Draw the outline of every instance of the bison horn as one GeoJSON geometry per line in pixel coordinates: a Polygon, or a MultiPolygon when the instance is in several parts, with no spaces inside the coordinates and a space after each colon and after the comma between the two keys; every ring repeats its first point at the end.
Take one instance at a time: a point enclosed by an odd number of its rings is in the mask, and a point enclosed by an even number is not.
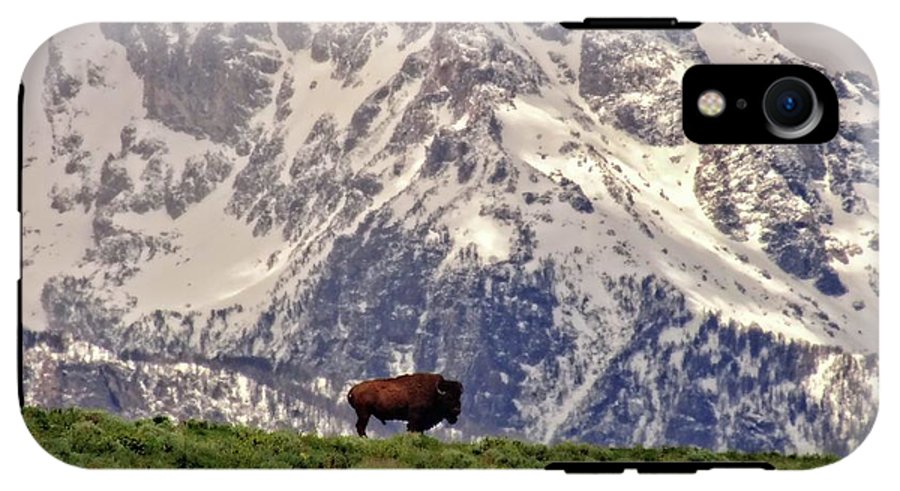
{"type": "Polygon", "coordinates": [[[437,385],[436,390],[438,395],[442,396],[446,395],[446,391],[442,390],[441,389],[441,385],[440,381],[437,385]]]}

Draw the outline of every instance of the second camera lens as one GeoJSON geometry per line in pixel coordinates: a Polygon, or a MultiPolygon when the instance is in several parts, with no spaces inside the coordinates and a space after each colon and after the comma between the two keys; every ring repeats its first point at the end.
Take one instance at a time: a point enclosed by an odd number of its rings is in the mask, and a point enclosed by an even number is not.
{"type": "Polygon", "coordinates": [[[815,93],[808,83],[798,78],[792,77],[786,77],[775,81],[767,90],[764,97],[764,113],[769,123],[770,131],[781,138],[797,138],[810,132],[818,123],[821,117],[821,109],[818,105],[815,93]]]}

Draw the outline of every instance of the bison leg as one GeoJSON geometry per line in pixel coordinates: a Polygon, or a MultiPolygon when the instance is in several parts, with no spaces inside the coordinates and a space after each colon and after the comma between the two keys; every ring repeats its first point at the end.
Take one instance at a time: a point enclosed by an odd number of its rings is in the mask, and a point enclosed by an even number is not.
{"type": "Polygon", "coordinates": [[[425,424],[421,417],[417,416],[411,416],[408,421],[407,426],[407,431],[415,433],[421,433],[428,429],[427,425],[425,424]]]}
{"type": "Polygon", "coordinates": [[[367,412],[363,411],[357,411],[357,415],[358,417],[356,425],[357,432],[360,437],[367,437],[366,433],[366,429],[370,416],[367,412]]]}

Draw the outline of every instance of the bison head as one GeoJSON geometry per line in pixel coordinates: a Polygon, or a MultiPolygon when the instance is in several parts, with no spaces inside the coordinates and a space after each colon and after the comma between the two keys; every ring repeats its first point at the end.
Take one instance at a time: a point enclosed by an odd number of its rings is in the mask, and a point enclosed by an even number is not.
{"type": "Polygon", "coordinates": [[[442,379],[437,383],[436,388],[438,403],[443,412],[448,423],[452,424],[456,423],[461,412],[461,396],[463,391],[463,387],[461,383],[457,381],[447,380],[442,379]]]}

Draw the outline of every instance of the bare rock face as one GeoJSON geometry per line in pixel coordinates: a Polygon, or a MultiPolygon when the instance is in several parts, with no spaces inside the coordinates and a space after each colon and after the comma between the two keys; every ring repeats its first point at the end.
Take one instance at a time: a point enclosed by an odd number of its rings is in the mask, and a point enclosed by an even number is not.
{"type": "Polygon", "coordinates": [[[679,75],[690,65],[707,62],[707,58],[691,32],[674,33],[649,31],[606,33],[587,31],[581,46],[580,93],[603,119],[655,146],[669,146],[683,144],[680,120],[681,103],[679,75]]]}
{"type": "Polygon", "coordinates": [[[702,153],[695,180],[695,193],[705,212],[719,230],[737,240],[759,239],[765,245],[764,249],[783,270],[802,279],[814,278],[816,287],[826,295],[844,295],[848,290],[829,263],[833,252],[828,250],[828,234],[825,229],[832,224],[835,211],[823,201],[823,194],[830,191],[840,200],[842,211],[858,215],[866,205],[854,189],[853,183],[876,184],[877,153],[859,143],[858,131],[865,136],[866,127],[845,125],[833,141],[819,146],[706,147],[702,153]],[[749,237],[749,227],[760,227],[759,237],[749,237]]]}
{"type": "Polygon", "coordinates": [[[373,49],[382,43],[387,34],[386,25],[360,23],[358,24],[322,25],[312,37],[310,49],[310,54],[313,60],[320,63],[329,62],[334,66],[332,78],[343,81],[345,87],[353,84],[357,81],[356,74],[368,61],[373,49]]]}
{"type": "Polygon", "coordinates": [[[63,111],[65,102],[75,97],[78,93],[82,85],[83,81],[79,78],[67,72],[65,68],[61,63],[62,54],[59,47],[51,40],[48,45],[48,62],[45,73],[45,77],[48,97],[49,100],[47,105],[48,119],[53,112],[63,111]]]}
{"type": "Polygon", "coordinates": [[[571,32],[557,23],[535,23],[531,24],[527,24],[537,36],[546,41],[555,41],[565,45],[570,43],[572,38],[571,32]]]}
{"type": "Polygon", "coordinates": [[[303,24],[279,23],[277,26],[277,33],[279,37],[288,49],[292,51],[304,50],[309,48],[312,38],[312,31],[309,25],[303,24]]]}
{"type": "Polygon", "coordinates": [[[164,26],[159,24],[110,24],[102,26],[103,34],[126,47],[131,68],[144,80],[144,103],[149,117],[160,121],[175,130],[206,137],[218,142],[236,143],[245,131],[254,112],[271,102],[272,75],[278,71],[282,63],[279,53],[272,44],[271,33],[267,25],[239,25],[232,27],[209,25],[198,28],[195,33],[185,25],[164,26]]]}
{"type": "Polygon", "coordinates": [[[215,187],[230,175],[233,164],[220,153],[207,153],[199,158],[192,158],[186,161],[179,182],[170,186],[167,190],[165,201],[167,213],[173,218],[178,218],[190,205],[201,201],[212,192],[215,187]]]}

